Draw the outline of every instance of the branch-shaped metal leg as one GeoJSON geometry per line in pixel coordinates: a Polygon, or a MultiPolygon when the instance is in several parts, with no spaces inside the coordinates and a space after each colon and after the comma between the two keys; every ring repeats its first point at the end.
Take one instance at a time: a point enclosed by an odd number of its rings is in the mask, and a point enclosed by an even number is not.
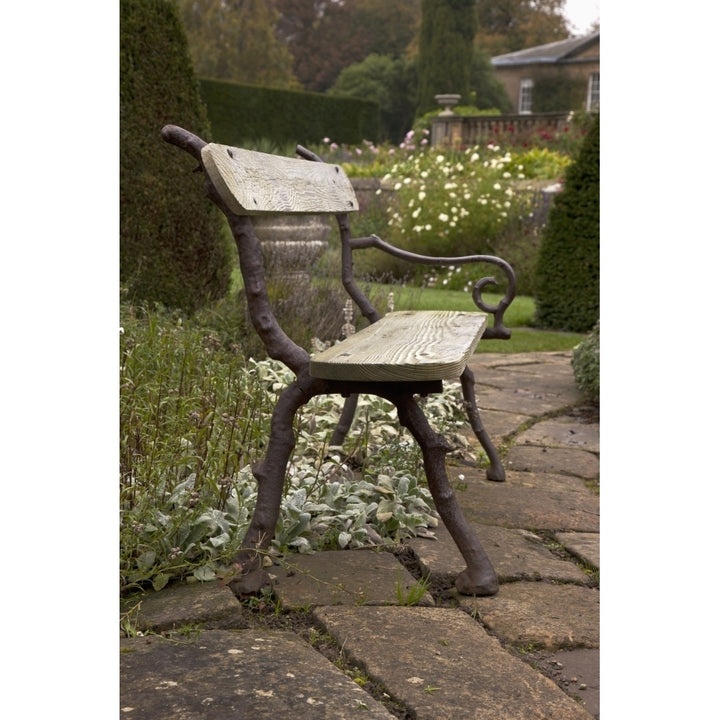
{"type": "Polygon", "coordinates": [[[242,543],[242,547],[235,559],[239,574],[227,583],[237,597],[255,594],[264,586],[270,584],[270,580],[263,568],[263,551],[267,550],[274,535],[278,520],[288,460],[295,444],[293,421],[296,411],[309,400],[309,395],[300,388],[299,383],[295,381],[282,391],[272,416],[270,437],[264,460],[253,467],[253,474],[258,482],[258,496],[251,522],[242,543]]]}
{"type": "Polygon", "coordinates": [[[504,482],[506,478],[505,471],[496,449],[482,423],[477,406],[474,390],[474,375],[467,365],[460,377],[466,412],[471,426],[476,436],[487,454],[491,464],[486,473],[487,479],[491,481],[504,482]]]}
{"type": "Polygon", "coordinates": [[[390,399],[397,406],[400,422],[407,427],[422,449],[425,470],[430,490],[437,510],[467,564],[466,569],[461,572],[456,579],[455,585],[459,592],[469,595],[492,595],[497,593],[499,588],[498,578],[486,553],[463,514],[448,479],[445,464],[445,455],[452,449],[445,439],[433,431],[423,413],[411,395],[401,395],[390,399]]]}
{"type": "Polygon", "coordinates": [[[353,394],[346,397],[341,415],[331,438],[330,445],[334,447],[342,446],[351,427],[355,416],[358,400],[358,394],[353,394]]]}

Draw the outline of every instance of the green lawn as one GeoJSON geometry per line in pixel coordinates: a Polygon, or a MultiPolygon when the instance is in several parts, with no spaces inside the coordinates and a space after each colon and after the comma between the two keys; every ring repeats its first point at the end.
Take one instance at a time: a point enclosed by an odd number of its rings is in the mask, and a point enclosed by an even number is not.
{"type": "MultiPolygon", "coordinates": [[[[505,325],[511,329],[512,338],[508,340],[483,340],[478,347],[477,352],[496,352],[509,353],[543,351],[559,351],[570,350],[585,338],[584,334],[540,330],[530,327],[535,313],[535,304],[532,298],[525,296],[515,298],[505,314],[505,325]]],[[[395,310],[477,310],[470,294],[466,292],[440,289],[423,289],[412,287],[392,285],[375,285],[372,290],[382,297],[392,291],[395,310]]],[[[501,296],[486,292],[484,298],[491,304],[497,303],[501,296]]]]}
{"type": "MultiPolygon", "coordinates": [[[[505,325],[511,329],[512,337],[508,340],[484,340],[479,344],[477,352],[494,352],[507,353],[564,351],[572,349],[585,338],[585,334],[540,330],[531,327],[535,312],[535,304],[533,298],[526,296],[517,296],[512,302],[505,315],[505,325]]],[[[382,305],[377,298],[387,298],[389,291],[393,293],[395,310],[459,310],[478,311],[469,293],[453,290],[373,283],[369,287],[360,282],[362,291],[370,294],[372,302],[377,302],[380,310],[382,305]]],[[[233,289],[238,292],[242,287],[242,280],[238,270],[233,276],[233,289]]],[[[486,292],[484,296],[487,302],[494,304],[500,300],[500,295],[486,292]]]]}

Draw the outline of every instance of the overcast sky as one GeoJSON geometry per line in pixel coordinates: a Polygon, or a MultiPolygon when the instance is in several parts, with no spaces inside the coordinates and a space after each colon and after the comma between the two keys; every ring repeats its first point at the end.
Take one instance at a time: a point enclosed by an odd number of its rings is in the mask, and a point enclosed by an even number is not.
{"type": "Polygon", "coordinates": [[[564,16],[568,19],[573,34],[585,34],[589,29],[593,22],[599,19],[600,15],[600,4],[599,0],[565,0],[564,16]]]}

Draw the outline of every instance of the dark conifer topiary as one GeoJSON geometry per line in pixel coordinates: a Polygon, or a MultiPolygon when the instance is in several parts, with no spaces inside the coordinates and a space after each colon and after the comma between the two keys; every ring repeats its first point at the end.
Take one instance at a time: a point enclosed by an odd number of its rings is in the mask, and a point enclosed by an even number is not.
{"type": "Polygon", "coordinates": [[[543,328],[575,332],[588,332],[599,319],[599,205],[599,173],[600,120],[598,115],[584,140],[576,160],[567,170],[563,190],[554,200],[542,238],[536,273],[536,324],[543,328]]]}
{"type": "Polygon", "coordinates": [[[231,247],[223,229],[223,217],[203,196],[198,175],[192,173],[192,160],[162,140],[160,130],[166,124],[178,124],[209,141],[210,129],[189,56],[185,34],[178,15],[177,3],[171,0],[120,0],[120,280],[133,301],[157,301],[166,306],[192,312],[206,302],[224,296],[229,286],[231,263],[231,247]]]}

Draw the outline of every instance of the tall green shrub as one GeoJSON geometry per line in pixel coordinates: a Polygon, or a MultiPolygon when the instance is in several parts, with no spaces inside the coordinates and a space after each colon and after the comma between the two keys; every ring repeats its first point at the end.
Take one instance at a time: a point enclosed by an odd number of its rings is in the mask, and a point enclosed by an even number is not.
{"type": "Polygon", "coordinates": [[[422,18],[419,39],[418,72],[418,106],[416,115],[420,116],[436,107],[435,94],[456,93],[462,95],[462,104],[470,104],[471,76],[473,57],[473,42],[477,24],[477,13],[475,0],[422,0],[422,18]]]}
{"type": "Polygon", "coordinates": [[[387,55],[371,54],[362,61],[349,66],[342,70],[332,88],[328,91],[328,95],[343,95],[377,101],[380,108],[380,139],[399,144],[407,132],[411,129],[414,117],[416,87],[416,73],[415,62],[404,58],[397,58],[387,55]]]}
{"type": "Polygon", "coordinates": [[[231,263],[230,244],[223,232],[222,218],[204,197],[189,156],[164,142],[160,135],[161,128],[168,123],[180,125],[206,139],[210,136],[209,125],[199,95],[176,2],[169,0],[120,0],[120,279],[134,301],[150,300],[191,313],[208,300],[223,297],[229,286],[231,263]]]}
{"type": "Polygon", "coordinates": [[[588,332],[599,318],[599,204],[599,173],[600,120],[598,116],[586,135],[575,162],[567,169],[563,191],[555,198],[541,242],[536,275],[536,323],[541,327],[576,332],[588,332]]]}

